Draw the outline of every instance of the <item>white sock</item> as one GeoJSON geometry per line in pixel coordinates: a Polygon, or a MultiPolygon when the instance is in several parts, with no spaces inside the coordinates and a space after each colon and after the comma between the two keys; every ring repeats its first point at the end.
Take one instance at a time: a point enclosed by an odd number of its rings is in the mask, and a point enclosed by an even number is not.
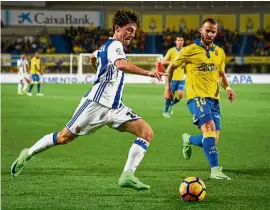
{"type": "Polygon", "coordinates": [[[18,84],[18,93],[21,93],[22,85],[20,81],[18,84]]]}
{"type": "Polygon", "coordinates": [[[128,158],[125,165],[124,170],[125,171],[131,171],[135,172],[135,171],[137,167],[140,163],[144,156],[144,155],[148,148],[149,144],[147,141],[141,138],[137,138],[133,144],[132,145],[129,151],[128,158]]]}
{"type": "Polygon", "coordinates": [[[56,139],[57,133],[50,133],[52,134],[48,134],[44,136],[39,140],[30,148],[29,147],[28,154],[28,155],[32,156],[37,154],[55,145],[56,145],[56,139]]]}
{"type": "Polygon", "coordinates": [[[28,83],[25,83],[23,87],[23,91],[27,91],[26,90],[28,87],[28,83]]]}

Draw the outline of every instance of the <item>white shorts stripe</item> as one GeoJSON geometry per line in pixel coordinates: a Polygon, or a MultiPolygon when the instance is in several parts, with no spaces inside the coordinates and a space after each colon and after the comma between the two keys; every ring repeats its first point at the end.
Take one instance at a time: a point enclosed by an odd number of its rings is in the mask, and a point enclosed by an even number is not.
{"type": "Polygon", "coordinates": [[[79,109],[73,116],[69,123],[68,123],[67,127],[68,127],[70,128],[78,118],[81,114],[91,102],[91,100],[87,99],[84,103],[79,109]]]}

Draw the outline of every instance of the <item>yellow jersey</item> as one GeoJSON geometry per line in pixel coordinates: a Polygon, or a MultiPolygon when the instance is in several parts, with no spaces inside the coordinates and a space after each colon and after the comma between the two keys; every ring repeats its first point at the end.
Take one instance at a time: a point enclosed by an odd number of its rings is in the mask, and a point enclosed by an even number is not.
{"type": "MultiPolygon", "coordinates": [[[[170,48],[166,54],[166,55],[164,59],[164,60],[173,62],[179,53],[180,51],[180,50],[184,49],[183,48],[179,50],[175,47],[171,48],[170,48]]],[[[172,80],[184,80],[184,65],[180,65],[182,66],[176,67],[178,68],[174,71],[172,80]]]]}
{"type": "Polygon", "coordinates": [[[31,74],[40,74],[41,66],[40,59],[35,57],[34,56],[31,60],[31,74]],[[39,70],[36,70],[36,66],[37,68],[39,70]]]}
{"type": "Polygon", "coordinates": [[[225,54],[223,50],[219,47],[213,44],[208,51],[205,49],[199,39],[195,39],[194,43],[184,48],[183,49],[173,63],[174,67],[180,66],[185,62],[186,74],[186,96],[187,100],[197,97],[207,97],[217,99],[219,99],[219,73],[224,71],[225,67],[225,54]]]}

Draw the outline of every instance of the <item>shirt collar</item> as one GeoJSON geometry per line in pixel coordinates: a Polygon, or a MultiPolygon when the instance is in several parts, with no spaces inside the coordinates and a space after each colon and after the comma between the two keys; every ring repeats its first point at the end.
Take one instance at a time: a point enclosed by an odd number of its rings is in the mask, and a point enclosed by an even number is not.
{"type": "Polygon", "coordinates": [[[209,48],[210,49],[206,49],[202,42],[201,42],[200,38],[198,38],[194,40],[194,43],[201,47],[205,49],[207,57],[210,58],[210,52],[208,51],[214,51],[215,49],[215,47],[213,43],[209,48]]]}
{"type": "MultiPolygon", "coordinates": [[[[201,40],[202,39],[198,38],[194,40],[194,43],[203,48],[206,50],[205,47],[201,41],[201,40]]],[[[214,44],[212,44],[209,49],[210,51],[214,51],[215,48],[214,44]]]]}

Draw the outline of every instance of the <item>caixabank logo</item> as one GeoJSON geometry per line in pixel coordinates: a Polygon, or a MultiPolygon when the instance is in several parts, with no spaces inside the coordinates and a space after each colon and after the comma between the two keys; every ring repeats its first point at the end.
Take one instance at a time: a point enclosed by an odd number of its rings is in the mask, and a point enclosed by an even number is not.
{"type": "Polygon", "coordinates": [[[26,13],[22,12],[18,17],[19,18],[18,23],[20,24],[24,24],[25,22],[32,23],[32,21],[30,17],[31,12],[26,13]]]}
{"type": "Polygon", "coordinates": [[[89,15],[84,13],[85,14],[80,14],[64,13],[60,14],[58,13],[38,12],[21,12],[18,16],[18,23],[24,25],[75,25],[89,25],[93,23],[93,21],[89,15]]]}

